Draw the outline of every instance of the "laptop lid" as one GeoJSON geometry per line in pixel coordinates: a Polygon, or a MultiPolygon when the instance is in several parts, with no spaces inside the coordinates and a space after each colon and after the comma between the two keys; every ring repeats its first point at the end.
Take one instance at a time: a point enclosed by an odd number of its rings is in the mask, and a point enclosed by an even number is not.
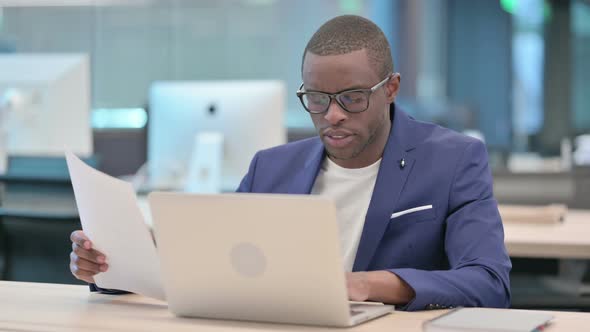
{"type": "Polygon", "coordinates": [[[174,314],[182,316],[322,325],[345,326],[350,324],[349,307],[339,247],[335,207],[332,201],[317,196],[297,195],[241,194],[205,195],[155,192],[148,197],[152,212],[165,289],[170,309],[174,314]]]}

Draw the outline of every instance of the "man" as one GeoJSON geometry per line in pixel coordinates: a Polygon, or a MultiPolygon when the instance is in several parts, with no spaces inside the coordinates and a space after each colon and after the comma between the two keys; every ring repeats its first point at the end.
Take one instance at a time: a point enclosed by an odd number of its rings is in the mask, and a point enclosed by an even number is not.
{"type": "MultiPolygon", "coordinates": [[[[400,85],[400,77],[394,70],[388,42],[380,29],[369,20],[356,16],[341,16],[328,21],[313,35],[304,52],[302,64],[303,83],[297,93],[304,107],[310,114],[319,136],[258,152],[238,189],[239,192],[307,194],[324,195],[335,199],[350,300],[371,300],[400,305],[405,310],[417,310],[458,306],[508,307],[510,301],[509,272],[512,267],[503,242],[503,227],[492,191],[492,180],[485,147],[482,142],[434,125],[414,120],[394,105],[400,85]]],[[[79,279],[92,282],[92,276],[107,269],[104,255],[92,250],[90,241],[79,231],[72,233],[71,272],[79,279]]]]}

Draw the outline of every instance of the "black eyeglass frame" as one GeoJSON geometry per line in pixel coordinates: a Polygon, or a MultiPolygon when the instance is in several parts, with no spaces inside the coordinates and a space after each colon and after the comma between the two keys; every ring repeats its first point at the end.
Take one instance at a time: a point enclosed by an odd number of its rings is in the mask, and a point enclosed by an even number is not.
{"type": "Polygon", "coordinates": [[[336,93],[332,94],[319,91],[308,91],[304,90],[304,84],[302,83],[299,88],[296,92],[296,94],[305,110],[312,114],[321,114],[327,112],[333,99],[335,100],[341,108],[347,112],[352,113],[361,113],[365,111],[369,108],[371,94],[381,87],[386,83],[392,78],[400,74],[397,73],[392,73],[383,80],[378,83],[374,86],[370,88],[366,89],[354,89],[346,90],[336,93]],[[339,98],[343,95],[347,94],[353,92],[360,92],[365,94],[367,99],[367,104],[365,108],[361,110],[357,111],[353,111],[349,110],[339,98]],[[320,111],[313,111],[307,108],[303,99],[306,94],[312,94],[317,95],[328,96],[330,100],[326,105],[325,109],[320,111]]]}

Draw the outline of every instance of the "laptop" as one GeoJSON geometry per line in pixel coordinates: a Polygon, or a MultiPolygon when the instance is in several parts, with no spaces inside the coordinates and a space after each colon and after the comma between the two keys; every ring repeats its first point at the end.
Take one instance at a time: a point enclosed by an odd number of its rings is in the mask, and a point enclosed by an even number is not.
{"type": "Polygon", "coordinates": [[[378,303],[349,303],[339,244],[335,205],[332,201],[318,196],[262,194],[229,194],[213,195],[155,192],[148,195],[161,264],[163,281],[169,308],[177,316],[347,327],[390,313],[395,307],[378,303]]]}

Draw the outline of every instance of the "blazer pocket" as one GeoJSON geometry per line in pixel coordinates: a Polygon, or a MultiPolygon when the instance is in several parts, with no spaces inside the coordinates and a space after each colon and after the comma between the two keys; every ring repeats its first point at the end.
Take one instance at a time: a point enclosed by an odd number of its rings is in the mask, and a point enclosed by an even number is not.
{"type": "Polygon", "coordinates": [[[431,220],[435,218],[435,213],[432,205],[427,205],[418,207],[397,212],[393,213],[390,219],[390,223],[401,223],[406,221],[410,221],[415,223],[425,221],[431,220]]]}

